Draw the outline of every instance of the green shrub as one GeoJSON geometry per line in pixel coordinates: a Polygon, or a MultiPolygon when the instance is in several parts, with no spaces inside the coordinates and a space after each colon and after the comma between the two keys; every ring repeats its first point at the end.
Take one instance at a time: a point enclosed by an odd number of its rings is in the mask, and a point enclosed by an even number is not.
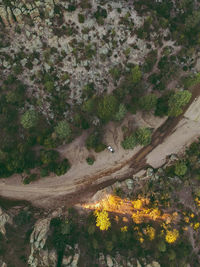
{"type": "Polygon", "coordinates": [[[118,81],[119,80],[121,76],[121,72],[122,72],[120,67],[116,67],[118,66],[114,67],[111,69],[110,68],[110,73],[114,81],[118,81]]]}
{"type": "Polygon", "coordinates": [[[23,210],[21,210],[14,218],[14,222],[19,226],[21,226],[29,223],[31,219],[31,213],[27,211],[23,210]]]}
{"type": "Polygon", "coordinates": [[[132,134],[132,135],[124,139],[121,143],[122,147],[125,149],[132,149],[136,146],[138,141],[137,142],[137,138],[135,134],[132,134]]]}
{"type": "Polygon", "coordinates": [[[78,19],[79,23],[84,23],[85,22],[85,18],[83,14],[78,14],[78,19]]]}
{"type": "Polygon", "coordinates": [[[67,11],[70,12],[71,12],[75,11],[77,7],[73,4],[69,4],[68,7],[67,11]]]}
{"type": "Polygon", "coordinates": [[[89,235],[93,235],[95,233],[96,227],[94,224],[90,224],[88,227],[88,233],[89,235]]]}
{"type": "Polygon", "coordinates": [[[61,223],[61,231],[62,235],[69,235],[72,229],[72,226],[69,220],[67,219],[61,223]]]}
{"type": "Polygon", "coordinates": [[[139,128],[136,132],[136,134],[137,142],[141,145],[147,146],[148,145],[151,143],[151,137],[152,133],[150,129],[148,128],[142,127],[144,128],[139,128]]]}
{"type": "Polygon", "coordinates": [[[43,177],[47,177],[49,174],[48,170],[46,168],[42,168],[40,171],[40,176],[43,177]]]}
{"type": "Polygon", "coordinates": [[[82,109],[85,113],[86,112],[90,114],[93,114],[95,110],[96,106],[96,98],[91,98],[89,99],[83,103],[82,109]]]}
{"type": "Polygon", "coordinates": [[[28,184],[35,180],[36,180],[37,176],[37,174],[33,174],[35,173],[32,174],[28,176],[23,179],[23,184],[28,184]]]}
{"type": "Polygon", "coordinates": [[[98,116],[103,122],[107,122],[113,118],[115,113],[116,113],[118,105],[118,102],[114,95],[105,95],[104,97],[99,100],[97,107],[97,112],[98,116]]]}
{"type": "Polygon", "coordinates": [[[68,160],[69,159],[64,159],[63,161],[58,163],[55,167],[54,171],[58,177],[59,176],[64,175],[70,168],[70,164],[68,160]]]}
{"type": "Polygon", "coordinates": [[[95,133],[90,134],[86,140],[86,147],[89,149],[93,149],[97,147],[97,146],[100,142],[100,136],[98,132],[93,132],[95,133]]]}
{"type": "Polygon", "coordinates": [[[175,115],[175,117],[179,115],[183,112],[182,107],[186,105],[189,102],[192,95],[189,91],[185,90],[176,93],[169,98],[168,107],[169,105],[168,115],[174,117],[175,115]]]}
{"type": "Polygon", "coordinates": [[[88,157],[86,160],[88,164],[89,165],[93,165],[95,160],[93,157],[88,157]]]}
{"type": "Polygon", "coordinates": [[[140,66],[135,66],[135,67],[131,69],[131,81],[135,84],[139,83],[142,77],[142,73],[139,67],[140,66]]]}
{"type": "Polygon", "coordinates": [[[164,241],[162,240],[158,242],[157,246],[159,251],[161,252],[165,252],[166,250],[166,245],[164,241]]]}
{"type": "Polygon", "coordinates": [[[177,164],[176,162],[175,169],[175,174],[178,176],[184,176],[185,175],[187,171],[187,167],[185,163],[183,162],[178,162],[177,164]]]}
{"type": "Polygon", "coordinates": [[[198,74],[192,75],[183,79],[183,83],[185,88],[191,88],[189,87],[194,86],[200,83],[200,73],[196,73],[198,74]]]}
{"type": "Polygon", "coordinates": [[[44,86],[47,91],[51,93],[52,91],[53,93],[54,87],[54,82],[52,81],[49,81],[45,82],[44,86]]]}
{"type": "Polygon", "coordinates": [[[60,121],[55,128],[55,131],[56,133],[60,139],[64,139],[68,140],[71,136],[72,130],[71,132],[71,128],[69,124],[69,123],[63,120],[64,121],[60,121]]]}
{"type": "Polygon", "coordinates": [[[127,112],[127,110],[124,104],[120,104],[119,107],[119,109],[117,113],[115,114],[114,118],[117,122],[118,121],[122,120],[125,116],[127,112]]]}
{"type": "Polygon", "coordinates": [[[40,153],[40,158],[42,163],[45,164],[49,164],[55,161],[59,158],[59,152],[54,150],[41,150],[40,153]]]}
{"type": "Polygon", "coordinates": [[[94,16],[97,20],[107,18],[107,13],[106,9],[103,8],[99,6],[98,5],[97,10],[94,14],[94,16]]]}
{"type": "Polygon", "coordinates": [[[176,252],[175,254],[174,250],[171,249],[168,253],[168,257],[170,261],[171,261],[175,260],[176,256],[176,252]]]}
{"type": "Polygon", "coordinates": [[[155,109],[157,102],[157,96],[154,94],[151,94],[144,96],[139,99],[139,105],[142,110],[149,111],[155,109]]]}
{"type": "Polygon", "coordinates": [[[171,95],[172,97],[173,93],[174,92],[170,92],[166,94],[165,94],[159,98],[158,99],[156,104],[155,115],[156,116],[162,117],[168,115],[168,102],[171,95]]]}
{"type": "Polygon", "coordinates": [[[27,111],[23,114],[21,118],[21,122],[22,126],[26,129],[32,128],[32,127],[36,126],[38,119],[38,115],[36,111],[34,110],[29,110],[27,111]]]}
{"type": "Polygon", "coordinates": [[[104,151],[106,147],[106,145],[102,143],[98,144],[95,148],[95,152],[98,153],[104,151]]]}

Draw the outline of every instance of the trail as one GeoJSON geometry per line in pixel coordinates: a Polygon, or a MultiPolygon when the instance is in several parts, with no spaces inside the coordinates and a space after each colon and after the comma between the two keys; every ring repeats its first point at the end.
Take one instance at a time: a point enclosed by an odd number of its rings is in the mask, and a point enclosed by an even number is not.
{"type": "MultiPolygon", "coordinates": [[[[117,181],[121,181],[130,177],[144,169],[148,166],[146,158],[150,153],[168,137],[174,133],[175,128],[182,119],[185,112],[194,100],[200,93],[200,87],[198,86],[194,87],[192,91],[193,95],[188,105],[184,108],[184,112],[180,116],[173,118],[169,118],[153,133],[151,144],[139,150],[137,153],[127,160],[117,163],[116,166],[109,168],[104,168],[104,171],[100,171],[95,175],[84,175],[80,178],[75,180],[71,184],[65,179],[62,184],[56,185],[56,177],[55,180],[55,184],[50,186],[47,185],[46,187],[35,184],[30,184],[28,187],[24,185],[13,185],[0,183],[0,196],[16,199],[19,199],[31,201],[35,205],[44,207],[53,208],[62,205],[69,205],[78,203],[87,199],[97,191],[110,185],[117,181]]],[[[4,200],[0,198],[0,203],[4,200]]]]}

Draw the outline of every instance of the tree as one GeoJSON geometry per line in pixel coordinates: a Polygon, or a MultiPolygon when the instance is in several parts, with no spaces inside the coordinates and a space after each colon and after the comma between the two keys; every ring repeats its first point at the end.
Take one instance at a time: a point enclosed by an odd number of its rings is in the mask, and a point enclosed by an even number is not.
{"type": "Polygon", "coordinates": [[[165,252],[166,250],[166,243],[162,240],[160,240],[157,245],[158,250],[161,252],[165,252]]]}
{"type": "Polygon", "coordinates": [[[133,134],[123,140],[121,144],[124,149],[133,149],[137,144],[137,139],[135,135],[136,134],[133,134]]]}
{"type": "Polygon", "coordinates": [[[100,134],[97,132],[93,132],[95,133],[91,133],[86,140],[86,147],[89,149],[94,149],[101,143],[100,140],[100,134]]]}
{"type": "Polygon", "coordinates": [[[155,109],[157,102],[157,96],[154,94],[151,94],[144,96],[141,98],[140,97],[139,104],[140,108],[146,111],[149,111],[155,109]]]}
{"type": "Polygon", "coordinates": [[[96,210],[94,213],[96,217],[96,226],[100,228],[100,230],[105,231],[103,230],[108,230],[108,229],[111,225],[110,220],[108,216],[108,212],[104,210],[100,211],[96,210]]]}
{"type": "Polygon", "coordinates": [[[21,119],[21,123],[24,128],[27,129],[34,127],[37,123],[38,119],[38,115],[36,111],[34,110],[30,110],[26,111],[22,116],[21,119]]]}
{"type": "Polygon", "coordinates": [[[192,95],[188,90],[184,90],[176,93],[169,98],[168,107],[169,105],[168,114],[168,115],[174,117],[178,116],[183,112],[182,107],[186,105],[189,102],[192,95]]]}
{"type": "Polygon", "coordinates": [[[175,166],[175,174],[179,176],[184,176],[185,175],[187,171],[187,167],[185,163],[183,162],[178,162],[175,166]]]}
{"type": "Polygon", "coordinates": [[[59,138],[62,139],[69,139],[71,136],[71,128],[68,122],[67,122],[63,120],[64,121],[60,121],[55,128],[55,131],[59,138]]]}
{"type": "Polygon", "coordinates": [[[116,121],[118,121],[122,120],[125,116],[127,112],[127,110],[124,104],[123,103],[119,105],[119,110],[117,112],[114,117],[116,121]]]}
{"type": "Polygon", "coordinates": [[[114,95],[107,95],[101,98],[100,99],[97,106],[97,113],[99,117],[102,121],[107,122],[113,118],[115,113],[116,113],[118,105],[118,102],[114,95]]]}
{"type": "Polygon", "coordinates": [[[63,161],[57,164],[57,166],[56,166],[54,171],[58,177],[59,176],[64,175],[70,168],[70,164],[68,160],[69,159],[64,159],[63,161]]]}
{"type": "Polygon", "coordinates": [[[140,66],[135,66],[135,67],[131,69],[131,80],[135,85],[136,83],[137,85],[138,81],[139,83],[142,77],[142,73],[139,67],[140,66]]]}
{"type": "Polygon", "coordinates": [[[83,111],[88,113],[90,114],[94,113],[96,106],[96,98],[93,97],[89,99],[83,103],[82,109],[83,111]]]}
{"type": "Polygon", "coordinates": [[[41,160],[43,164],[49,164],[55,161],[59,158],[59,152],[58,152],[54,150],[41,150],[40,155],[41,160]]]}
{"type": "Polygon", "coordinates": [[[144,128],[139,128],[136,132],[136,134],[137,142],[141,145],[147,146],[148,145],[151,143],[151,137],[152,133],[150,129],[148,128],[142,127],[144,128]]]}
{"type": "Polygon", "coordinates": [[[54,86],[54,82],[52,81],[47,81],[46,83],[45,81],[44,87],[45,85],[45,89],[49,92],[53,92],[54,86]]]}

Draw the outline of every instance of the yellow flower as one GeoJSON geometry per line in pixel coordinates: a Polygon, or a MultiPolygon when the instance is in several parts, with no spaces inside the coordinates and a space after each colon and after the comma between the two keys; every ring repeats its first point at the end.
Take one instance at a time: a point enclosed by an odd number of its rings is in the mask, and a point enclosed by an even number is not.
{"type": "Polygon", "coordinates": [[[200,226],[200,223],[198,222],[199,223],[195,223],[193,228],[195,229],[193,230],[197,230],[200,226]]]}
{"type": "Polygon", "coordinates": [[[144,238],[140,237],[139,240],[140,243],[143,243],[144,242],[144,238]]]}
{"type": "Polygon", "coordinates": [[[194,218],[195,215],[193,213],[189,215],[191,216],[189,217],[194,218]]]}
{"type": "Polygon", "coordinates": [[[104,210],[100,211],[95,211],[94,213],[97,218],[96,219],[96,226],[100,228],[100,230],[108,230],[108,229],[111,225],[110,220],[108,216],[108,212],[104,210]]]}
{"type": "Polygon", "coordinates": [[[178,230],[174,229],[172,230],[168,230],[167,229],[165,238],[166,242],[170,243],[174,243],[177,239],[179,237],[179,233],[178,230]]]}
{"type": "Polygon", "coordinates": [[[121,227],[121,232],[127,232],[128,228],[127,226],[123,226],[125,227],[121,227]]]}
{"type": "Polygon", "coordinates": [[[145,231],[146,231],[146,233],[151,241],[152,240],[155,238],[155,229],[152,227],[148,226],[145,231]]]}
{"type": "Polygon", "coordinates": [[[184,219],[185,222],[188,223],[189,223],[189,217],[185,216],[184,219]]]}

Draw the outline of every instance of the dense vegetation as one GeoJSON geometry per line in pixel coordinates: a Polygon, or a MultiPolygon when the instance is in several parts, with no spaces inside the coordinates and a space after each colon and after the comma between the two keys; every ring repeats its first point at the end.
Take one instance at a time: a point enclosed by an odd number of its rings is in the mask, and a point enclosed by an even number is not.
{"type": "MultiPolygon", "coordinates": [[[[67,159],[62,159],[56,150],[60,145],[69,143],[87,129],[92,129],[86,140],[86,147],[97,152],[103,151],[107,144],[103,144],[104,126],[111,120],[117,123],[122,122],[127,113],[134,114],[138,111],[147,112],[154,112],[155,116],[177,116],[181,114],[184,106],[189,102],[191,95],[188,89],[199,82],[199,74],[192,74],[195,63],[195,56],[199,43],[199,35],[198,31],[200,24],[199,1],[152,1],[142,0],[132,3],[140,16],[144,16],[144,23],[140,28],[134,27],[129,14],[120,18],[120,24],[137,37],[146,42],[147,47],[151,47],[151,41],[155,44],[141,65],[128,62],[131,47],[126,49],[124,53],[126,60],[117,65],[113,65],[109,71],[114,87],[111,93],[106,92],[107,86],[103,84],[104,92],[99,93],[94,82],[89,82],[82,85],[81,102],[71,101],[69,97],[70,93],[70,76],[68,71],[59,76],[50,59],[51,55],[58,55],[57,64],[65,58],[66,54],[63,50],[60,55],[57,48],[43,44],[45,49],[42,56],[37,50],[30,54],[25,51],[15,53],[11,56],[2,50],[0,54],[1,58],[8,60],[12,67],[4,71],[3,65],[0,69],[1,73],[0,120],[1,125],[0,152],[0,177],[8,177],[15,173],[26,174],[26,182],[39,177],[33,171],[40,168],[40,177],[48,176],[51,171],[61,176],[71,167],[67,159]],[[39,89],[40,93],[44,92],[47,96],[44,103],[42,98],[36,98],[34,94],[30,94],[30,85],[25,83],[20,75],[24,71],[31,71],[33,67],[33,60],[49,63],[50,67],[48,71],[42,68],[35,74],[31,75],[30,79],[39,89]],[[173,46],[162,46],[167,40],[172,40],[176,45],[180,45],[180,49],[175,51],[173,46]],[[174,80],[179,87],[185,87],[182,91],[175,87],[168,91],[168,84],[174,80]],[[162,32],[168,29],[168,35],[163,38],[162,32]],[[26,64],[22,67],[21,60],[26,59],[26,64]],[[160,50],[161,57],[157,57],[160,50]],[[156,33],[153,38],[152,32],[156,33]]],[[[132,149],[137,145],[148,145],[151,141],[151,129],[142,128],[135,131],[130,130],[125,134],[121,144],[126,149],[132,149]]],[[[72,54],[79,63],[83,59],[92,60],[96,55],[95,45],[91,43],[85,44],[73,40],[74,47],[72,54]]],[[[85,21],[85,10],[93,8],[90,1],[81,1],[81,4],[75,1],[69,4],[67,12],[72,13],[79,7],[83,10],[78,16],[78,22],[84,25],[85,21]]],[[[105,24],[109,11],[106,5],[108,1],[101,1],[101,5],[92,15],[100,26],[105,24]]],[[[3,32],[0,36],[0,48],[9,47],[11,40],[5,29],[1,26],[3,32]]],[[[62,12],[63,8],[58,3],[55,7],[55,13],[60,15],[61,26],[63,22],[62,12]]],[[[55,21],[51,24],[55,27],[55,34],[64,34],[64,27],[60,32],[55,21]]],[[[68,27],[67,36],[76,36],[76,31],[72,28],[68,27]]],[[[3,1],[3,4],[12,9],[13,3],[9,1],[3,1]]],[[[16,32],[20,34],[20,30],[16,27],[16,32]]],[[[116,36],[113,30],[110,36],[116,36]]],[[[88,164],[92,164],[92,160],[87,160],[88,164]]],[[[109,58],[113,54],[110,50],[109,58]]],[[[105,60],[101,54],[101,61],[105,60]]]]}

